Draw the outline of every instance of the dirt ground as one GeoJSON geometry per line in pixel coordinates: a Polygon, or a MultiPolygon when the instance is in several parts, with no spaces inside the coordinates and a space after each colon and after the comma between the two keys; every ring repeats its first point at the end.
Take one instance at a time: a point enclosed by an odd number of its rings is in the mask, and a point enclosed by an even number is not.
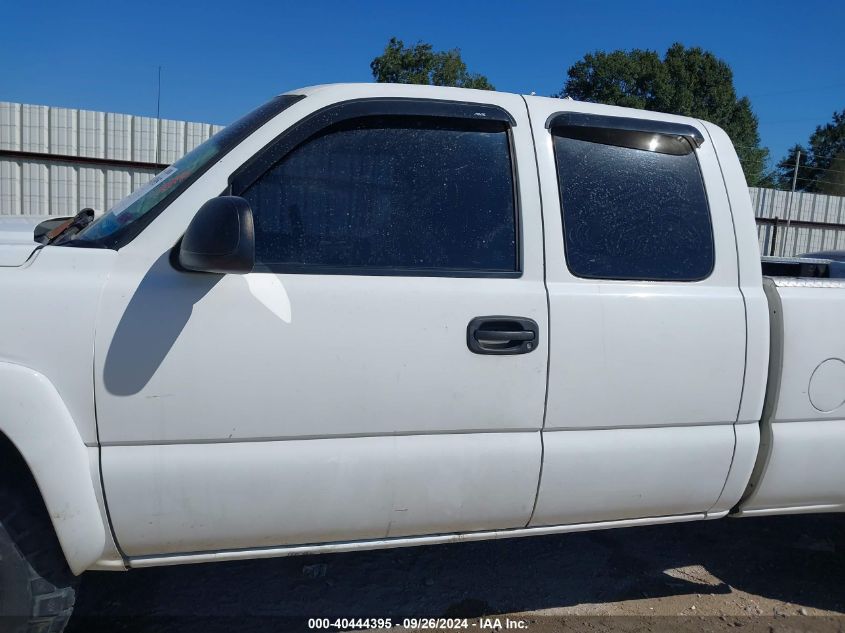
{"type": "Polygon", "coordinates": [[[438,617],[469,618],[469,631],[517,628],[530,631],[721,631],[845,631],[845,515],[806,515],[789,517],[725,520],[552,536],[379,551],[137,570],[126,573],[100,572],[85,574],[75,614],[67,633],[206,631],[308,631],[308,618],[392,618],[395,626],[407,618],[438,617]]]}

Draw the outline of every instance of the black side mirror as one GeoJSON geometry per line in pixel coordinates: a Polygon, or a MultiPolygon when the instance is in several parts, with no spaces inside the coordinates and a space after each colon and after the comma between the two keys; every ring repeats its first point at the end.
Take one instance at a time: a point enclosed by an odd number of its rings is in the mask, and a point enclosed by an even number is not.
{"type": "Polygon", "coordinates": [[[198,272],[246,274],[252,271],[255,263],[255,242],[253,216],[248,202],[241,197],[229,196],[221,196],[212,199],[202,205],[189,225],[181,241],[178,257],[179,265],[185,269],[198,272]]]}

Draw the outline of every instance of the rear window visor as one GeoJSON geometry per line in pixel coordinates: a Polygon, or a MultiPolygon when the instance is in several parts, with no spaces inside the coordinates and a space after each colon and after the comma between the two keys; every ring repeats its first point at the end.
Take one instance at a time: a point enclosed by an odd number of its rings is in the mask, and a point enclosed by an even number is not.
{"type": "Polygon", "coordinates": [[[670,122],[567,112],[552,115],[545,124],[553,134],[573,139],[672,155],[685,155],[691,153],[704,143],[704,137],[698,129],[690,125],[670,122]]]}

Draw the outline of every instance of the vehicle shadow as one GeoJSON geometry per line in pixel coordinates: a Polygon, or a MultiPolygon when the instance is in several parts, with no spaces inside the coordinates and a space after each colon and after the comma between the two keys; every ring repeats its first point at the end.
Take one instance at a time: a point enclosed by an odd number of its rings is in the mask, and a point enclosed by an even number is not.
{"type": "Polygon", "coordinates": [[[96,572],[84,576],[76,611],[67,630],[71,633],[99,631],[212,631],[307,630],[307,618],[392,618],[395,623],[406,617],[474,617],[643,598],[731,593],[731,587],[762,596],[824,610],[844,611],[845,519],[842,515],[808,515],[800,516],[691,523],[540,537],[401,549],[137,570],[128,573],[96,572]],[[671,571],[690,566],[706,569],[705,578],[671,571]]]}
{"type": "Polygon", "coordinates": [[[121,396],[134,395],[144,388],[163,361],[189,320],[195,304],[207,294],[224,276],[213,274],[173,274],[169,251],[160,256],[147,272],[132,296],[118,324],[105,358],[103,379],[106,389],[112,394],[121,396]]]}

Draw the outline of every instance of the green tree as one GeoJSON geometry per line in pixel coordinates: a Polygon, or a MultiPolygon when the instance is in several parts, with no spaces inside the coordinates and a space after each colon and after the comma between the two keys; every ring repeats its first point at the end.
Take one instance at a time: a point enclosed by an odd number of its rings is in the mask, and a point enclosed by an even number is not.
{"type": "Polygon", "coordinates": [[[581,100],[651,110],[700,118],[717,124],[725,130],[734,143],[749,184],[760,184],[765,177],[764,168],[769,151],[761,147],[757,121],[748,98],[737,96],[730,67],[711,53],[700,48],[686,48],[677,42],[671,46],[662,59],[656,51],[636,49],[628,51],[598,52],[588,54],[568,69],[566,85],[558,96],[567,96],[581,100]]]}
{"type": "Polygon", "coordinates": [[[845,196],[845,150],[841,150],[835,155],[830,162],[827,170],[823,172],[818,181],[818,191],[828,195],[845,196]]]}
{"type": "Polygon", "coordinates": [[[373,59],[370,65],[373,76],[377,82],[434,85],[494,90],[494,87],[485,76],[469,72],[461,57],[460,50],[456,48],[448,51],[434,51],[431,44],[420,42],[412,46],[406,46],[402,40],[392,37],[385,48],[383,54],[373,59]]]}
{"type": "Polygon", "coordinates": [[[790,189],[797,152],[801,152],[796,190],[834,195],[845,196],[845,110],[833,113],[831,122],[818,126],[809,139],[808,146],[794,145],[776,167],[776,176],[779,186],[790,189]]]}
{"type": "Polygon", "coordinates": [[[832,121],[822,126],[818,126],[809,139],[811,174],[811,190],[831,195],[845,195],[845,166],[845,108],[840,112],[833,112],[832,121]]]}
{"type": "Polygon", "coordinates": [[[802,190],[802,183],[809,181],[810,172],[810,168],[807,163],[808,151],[803,145],[795,144],[788,151],[786,156],[780,161],[776,165],[772,175],[773,182],[773,186],[780,189],[791,189],[796,160],[799,160],[799,164],[797,185],[797,189],[802,190]]]}
{"type": "Polygon", "coordinates": [[[797,190],[845,197],[845,109],[840,112],[834,112],[832,120],[824,125],[819,125],[811,135],[806,147],[802,145],[793,145],[774,169],[774,178],[782,189],[792,188],[792,177],[795,167],[795,162],[799,149],[801,153],[801,160],[798,166],[798,178],[795,186],[797,190]]]}

